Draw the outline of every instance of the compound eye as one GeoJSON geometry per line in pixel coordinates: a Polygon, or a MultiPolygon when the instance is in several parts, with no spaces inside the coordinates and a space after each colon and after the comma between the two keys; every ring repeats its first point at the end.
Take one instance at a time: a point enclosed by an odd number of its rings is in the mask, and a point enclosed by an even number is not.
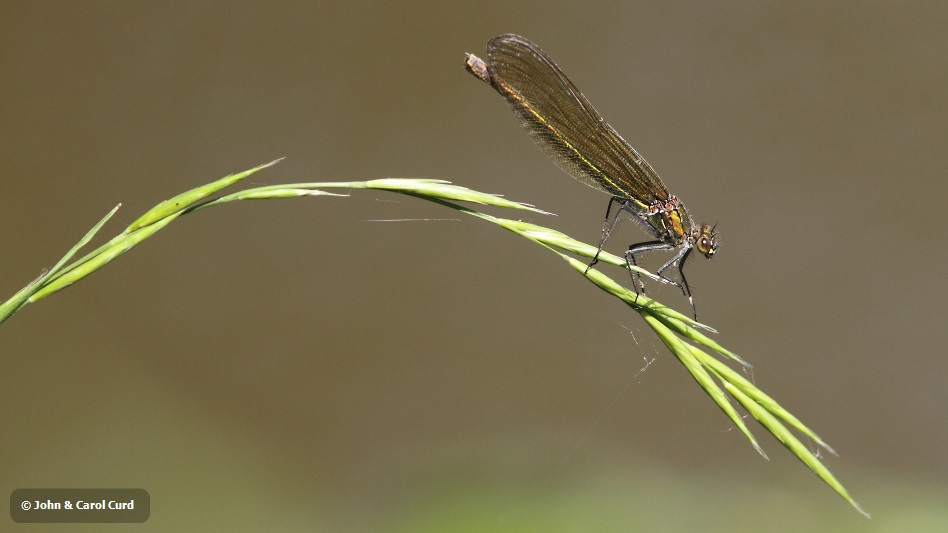
{"type": "Polygon", "coordinates": [[[708,255],[711,253],[712,245],[711,240],[707,237],[701,237],[698,242],[696,246],[699,252],[704,255],[708,255]]]}

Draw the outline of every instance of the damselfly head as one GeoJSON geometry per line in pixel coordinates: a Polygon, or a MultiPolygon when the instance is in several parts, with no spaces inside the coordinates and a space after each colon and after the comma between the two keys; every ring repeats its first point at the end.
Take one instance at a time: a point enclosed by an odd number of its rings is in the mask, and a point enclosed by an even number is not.
{"type": "Polygon", "coordinates": [[[716,225],[710,227],[706,225],[702,225],[694,242],[694,247],[702,254],[709,259],[710,259],[716,251],[719,245],[716,241],[716,225]]]}

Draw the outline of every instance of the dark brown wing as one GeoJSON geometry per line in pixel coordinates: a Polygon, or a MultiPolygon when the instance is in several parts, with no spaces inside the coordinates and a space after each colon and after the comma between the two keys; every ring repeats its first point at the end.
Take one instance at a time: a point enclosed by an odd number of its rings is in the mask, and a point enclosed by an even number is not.
{"type": "Polygon", "coordinates": [[[556,65],[538,46],[518,35],[506,34],[491,39],[488,44],[488,67],[493,87],[505,97],[537,144],[565,171],[586,184],[599,189],[611,195],[632,200],[644,210],[655,200],[666,201],[669,195],[664,183],[648,163],[610,126],[606,123],[581,93],[556,65]]]}

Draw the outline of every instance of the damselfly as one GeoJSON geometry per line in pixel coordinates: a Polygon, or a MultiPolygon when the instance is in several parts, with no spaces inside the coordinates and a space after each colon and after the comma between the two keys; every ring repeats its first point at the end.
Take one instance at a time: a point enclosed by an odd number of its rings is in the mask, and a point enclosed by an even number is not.
{"type": "Polygon", "coordinates": [[[598,250],[589,267],[597,263],[599,254],[623,212],[631,214],[655,239],[630,246],[625,255],[637,294],[641,287],[635,285],[636,255],[652,251],[675,250],[675,255],[656,271],[659,276],[679,287],[688,298],[696,319],[696,308],[682,267],[694,249],[710,259],[717,250],[715,227],[695,224],[681,201],[669,192],[661,179],[649,164],[610,126],[606,123],[587,100],[551,59],[538,46],[521,36],[506,34],[490,39],[487,48],[487,61],[467,53],[466,67],[476,77],[489,84],[507,100],[522,124],[542,150],[570,175],[584,183],[611,195],[598,250]],[[663,273],[673,265],[677,266],[681,283],[665,277],[663,273]]]}

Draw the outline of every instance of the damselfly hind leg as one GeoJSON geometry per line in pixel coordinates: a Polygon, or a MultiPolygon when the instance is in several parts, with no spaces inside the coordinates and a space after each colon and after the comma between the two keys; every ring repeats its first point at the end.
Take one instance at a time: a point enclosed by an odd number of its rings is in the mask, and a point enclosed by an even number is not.
{"type": "Polygon", "coordinates": [[[596,253],[592,260],[587,266],[585,272],[598,263],[598,258],[602,250],[612,231],[618,222],[618,219],[623,209],[628,209],[626,202],[627,201],[619,197],[611,197],[607,206],[607,211],[605,215],[600,242],[596,253]],[[619,204],[619,208],[615,210],[615,216],[612,215],[614,204],[619,204]]]}
{"type": "Polygon", "coordinates": [[[614,195],[609,201],[609,205],[606,206],[606,216],[602,222],[602,234],[599,238],[599,248],[597,249],[592,261],[587,265],[585,272],[589,272],[589,269],[599,262],[599,254],[602,253],[602,248],[606,243],[619,221],[619,217],[623,211],[633,212],[629,205],[629,201],[623,198],[614,195]],[[612,214],[612,208],[615,204],[619,204],[619,208],[615,210],[615,215],[612,214]]]}

